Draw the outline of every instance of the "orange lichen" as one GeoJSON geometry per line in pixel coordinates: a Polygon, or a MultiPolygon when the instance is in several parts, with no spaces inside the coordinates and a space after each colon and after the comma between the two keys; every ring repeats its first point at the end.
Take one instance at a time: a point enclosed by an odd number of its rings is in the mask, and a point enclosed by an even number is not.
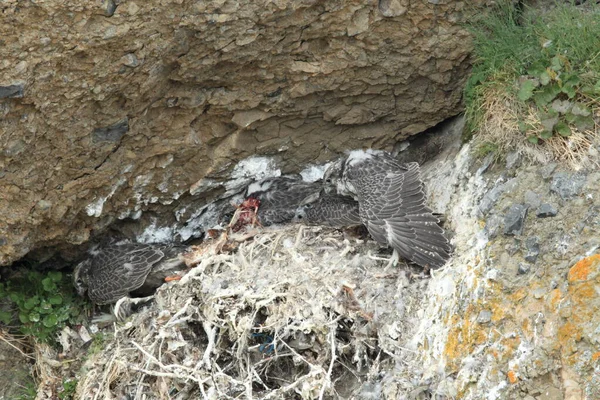
{"type": "Polygon", "coordinates": [[[449,323],[452,327],[448,334],[444,350],[447,361],[450,368],[458,368],[462,359],[473,351],[475,347],[484,343],[487,341],[487,330],[484,325],[473,323],[480,311],[480,307],[470,304],[467,308],[462,316],[457,315],[453,315],[450,319],[449,323]]]}
{"type": "Polygon", "coordinates": [[[565,342],[572,339],[576,341],[581,339],[581,328],[576,326],[572,322],[567,322],[559,328],[558,334],[558,338],[561,343],[565,342]]]}
{"type": "Polygon", "coordinates": [[[580,340],[582,336],[582,328],[570,322],[567,322],[561,326],[558,331],[558,342],[561,347],[561,351],[563,358],[568,364],[572,364],[575,360],[572,355],[577,352],[576,342],[580,340]]]}
{"type": "Polygon", "coordinates": [[[549,300],[550,306],[553,311],[555,311],[563,297],[562,295],[562,291],[560,289],[556,288],[550,293],[549,300]]]}
{"type": "Polygon", "coordinates": [[[594,361],[598,361],[600,358],[600,351],[593,353],[592,356],[592,360],[594,361]]]}
{"type": "Polygon", "coordinates": [[[519,302],[526,297],[528,293],[528,289],[524,288],[521,288],[508,296],[508,297],[514,305],[515,304],[519,302]]]}
{"type": "Polygon", "coordinates": [[[507,376],[509,383],[514,384],[518,381],[518,378],[516,372],[512,370],[509,370],[507,374],[507,376]]]}
{"type": "Polygon", "coordinates": [[[576,263],[569,271],[568,275],[568,279],[570,282],[575,281],[582,281],[587,280],[589,275],[591,272],[593,267],[597,268],[598,263],[600,263],[600,254],[596,254],[585,258],[576,263]]]}

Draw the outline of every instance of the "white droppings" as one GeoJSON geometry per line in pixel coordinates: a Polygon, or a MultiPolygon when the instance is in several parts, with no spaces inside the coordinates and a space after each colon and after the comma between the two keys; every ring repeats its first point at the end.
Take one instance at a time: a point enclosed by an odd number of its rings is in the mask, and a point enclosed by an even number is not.
{"type": "Polygon", "coordinates": [[[300,174],[305,182],[315,182],[319,180],[323,179],[325,171],[327,170],[332,163],[329,163],[321,165],[311,165],[300,172],[300,174]]]}
{"type": "Polygon", "coordinates": [[[112,188],[110,192],[105,196],[97,198],[96,200],[86,206],[85,209],[88,216],[93,216],[97,218],[101,216],[103,209],[104,203],[113,196],[117,189],[125,183],[125,178],[120,178],[116,185],[112,188]]]}
{"type": "Polygon", "coordinates": [[[233,194],[252,181],[257,181],[265,178],[281,176],[281,170],[277,168],[275,160],[269,157],[255,156],[251,156],[239,162],[234,168],[231,174],[231,179],[224,183],[224,185],[227,190],[224,196],[226,197],[233,194]]]}
{"type": "Polygon", "coordinates": [[[496,400],[500,398],[502,393],[503,389],[505,389],[508,385],[506,381],[501,381],[499,384],[489,390],[487,400],[496,400]]]}
{"type": "Polygon", "coordinates": [[[142,234],[138,236],[137,241],[141,243],[161,243],[172,242],[174,235],[174,231],[172,227],[156,227],[156,221],[153,221],[152,224],[147,227],[142,234]]]}
{"type": "Polygon", "coordinates": [[[260,180],[268,177],[281,176],[281,171],[277,168],[276,163],[272,158],[259,156],[251,156],[239,162],[234,168],[231,174],[231,179],[250,178],[260,180]]]}
{"type": "Polygon", "coordinates": [[[197,211],[189,218],[184,226],[176,230],[175,233],[179,235],[181,240],[185,241],[192,237],[199,237],[202,233],[207,231],[208,229],[219,228],[218,221],[220,214],[219,210],[215,203],[211,203],[197,211]]]}
{"type": "Polygon", "coordinates": [[[105,202],[107,198],[101,197],[96,200],[96,201],[91,203],[86,206],[86,212],[88,216],[100,217],[101,213],[102,214],[104,202],[105,202]]]}

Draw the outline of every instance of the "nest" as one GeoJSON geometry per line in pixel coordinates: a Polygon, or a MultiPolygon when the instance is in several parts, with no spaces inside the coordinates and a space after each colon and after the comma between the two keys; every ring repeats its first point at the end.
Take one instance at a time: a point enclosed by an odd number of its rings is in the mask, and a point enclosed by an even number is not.
{"type": "Polygon", "coordinates": [[[296,399],[381,398],[384,393],[408,392],[420,384],[417,352],[402,346],[403,335],[415,328],[421,294],[428,282],[406,267],[388,267],[387,255],[378,255],[380,248],[376,243],[349,236],[344,232],[322,228],[288,227],[280,230],[259,230],[229,235],[226,247],[218,240],[207,243],[189,256],[189,261],[197,264],[182,280],[164,285],[158,291],[152,304],[133,316],[124,324],[115,324],[109,329],[112,333],[97,354],[91,355],[83,366],[76,397],[83,399],[240,399],[296,399]]]}

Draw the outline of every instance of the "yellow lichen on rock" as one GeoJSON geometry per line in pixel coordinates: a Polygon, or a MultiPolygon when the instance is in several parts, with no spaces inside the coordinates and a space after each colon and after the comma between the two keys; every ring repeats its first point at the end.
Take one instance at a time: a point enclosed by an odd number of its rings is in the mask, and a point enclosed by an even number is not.
{"type": "Polygon", "coordinates": [[[569,271],[568,275],[568,279],[570,282],[587,280],[592,270],[598,272],[598,266],[600,263],[600,254],[596,254],[585,258],[575,264],[569,271]]]}

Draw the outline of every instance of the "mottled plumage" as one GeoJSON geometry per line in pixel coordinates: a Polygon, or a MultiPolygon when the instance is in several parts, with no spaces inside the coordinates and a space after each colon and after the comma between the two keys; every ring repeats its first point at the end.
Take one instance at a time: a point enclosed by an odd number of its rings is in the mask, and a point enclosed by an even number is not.
{"type": "Polygon", "coordinates": [[[327,194],[323,193],[318,200],[300,207],[296,210],[295,221],[302,222],[311,225],[324,225],[339,228],[360,225],[364,224],[363,223],[359,213],[359,207],[358,202],[349,197],[332,194],[327,194]]]}
{"type": "Polygon", "coordinates": [[[97,304],[108,304],[113,303],[132,292],[144,295],[148,294],[164,282],[164,278],[171,275],[183,265],[183,260],[178,256],[186,249],[167,245],[132,243],[111,245],[92,251],[90,257],[78,264],[74,271],[73,278],[74,284],[79,294],[83,296],[86,292],[91,301],[97,304]]]}
{"type": "Polygon", "coordinates": [[[336,183],[339,194],[352,196],[358,201],[360,218],[374,239],[380,243],[389,245],[402,256],[420,265],[435,268],[443,266],[449,257],[450,246],[443,230],[439,225],[439,220],[425,204],[424,185],[420,178],[420,169],[417,163],[400,164],[389,153],[372,150],[365,151],[353,151],[345,161],[339,178],[336,183]]]}
{"type": "Polygon", "coordinates": [[[279,177],[267,178],[249,185],[246,191],[246,198],[251,197],[258,199],[260,202],[257,215],[259,222],[264,226],[289,222],[294,218],[296,210],[299,206],[315,201],[319,196],[322,186],[317,183],[304,182],[300,177],[287,176],[285,177],[279,177]]]}

